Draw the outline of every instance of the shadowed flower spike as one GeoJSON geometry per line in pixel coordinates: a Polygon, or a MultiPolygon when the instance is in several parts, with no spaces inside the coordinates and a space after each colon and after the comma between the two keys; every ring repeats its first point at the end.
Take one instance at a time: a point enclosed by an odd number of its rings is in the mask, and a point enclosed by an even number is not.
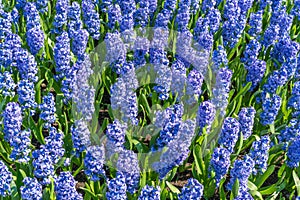
{"type": "Polygon", "coordinates": [[[178,196],[179,200],[197,200],[201,199],[201,198],[203,194],[203,190],[204,188],[202,184],[198,182],[199,181],[193,178],[189,178],[187,184],[185,184],[181,192],[178,196]]]}
{"type": "Polygon", "coordinates": [[[210,131],[210,127],[213,122],[215,118],[216,112],[216,110],[215,105],[208,101],[205,101],[200,104],[197,115],[197,123],[200,127],[200,134],[202,133],[202,129],[205,127],[207,127],[206,133],[210,131]]]}

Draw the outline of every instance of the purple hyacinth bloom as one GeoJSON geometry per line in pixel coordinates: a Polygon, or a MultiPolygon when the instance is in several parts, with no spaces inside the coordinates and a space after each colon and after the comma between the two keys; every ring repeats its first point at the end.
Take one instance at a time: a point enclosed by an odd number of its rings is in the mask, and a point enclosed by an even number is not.
{"type": "Polygon", "coordinates": [[[27,80],[21,80],[18,85],[17,94],[18,92],[18,99],[22,107],[22,110],[29,109],[31,114],[33,114],[35,113],[34,109],[37,107],[37,103],[35,101],[35,92],[34,83],[30,82],[27,80]]]}
{"type": "Polygon", "coordinates": [[[143,67],[146,63],[146,60],[145,55],[149,53],[149,51],[150,43],[148,39],[144,37],[137,37],[135,40],[133,48],[134,52],[134,64],[135,68],[143,67]]]}
{"type": "Polygon", "coordinates": [[[71,132],[72,136],[73,146],[75,150],[75,154],[78,158],[80,154],[80,153],[84,151],[87,147],[91,145],[90,136],[90,132],[86,123],[82,120],[76,120],[74,124],[71,128],[71,132]]]}
{"type": "Polygon", "coordinates": [[[41,29],[37,28],[32,28],[26,32],[27,42],[28,45],[30,49],[30,52],[34,55],[36,55],[39,51],[44,45],[44,33],[41,29]]]}
{"type": "Polygon", "coordinates": [[[121,9],[119,5],[117,4],[113,5],[110,5],[108,8],[108,28],[112,30],[116,29],[115,28],[116,23],[120,23],[122,18],[121,9]]]}
{"type": "Polygon", "coordinates": [[[130,0],[126,1],[118,0],[118,3],[121,9],[122,13],[122,15],[126,15],[130,14],[131,15],[135,12],[136,8],[136,4],[134,0],[130,0]]]}
{"type": "Polygon", "coordinates": [[[205,101],[200,104],[197,115],[197,124],[199,125],[200,129],[200,133],[202,133],[202,129],[205,127],[207,127],[207,132],[209,132],[210,128],[215,118],[216,112],[215,105],[208,101],[205,101]]]}
{"type": "Polygon", "coordinates": [[[230,88],[232,73],[232,71],[226,68],[221,68],[217,73],[215,89],[214,87],[213,92],[213,97],[212,102],[216,108],[216,109],[220,109],[220,113],[223,117],[224,116],[226,112],[226,108],[228,103],[228,99],[230,88]]]}
{"type": "Polygon", "coordinates": [[[18,10],[20,10],[24,8],[26,6],[27,0],[16,0],[16,5],[15,5],[18,10]]]}
{"type": "Polygon", "coordinates": [[[63,147],[64,142],[63,141],[64,134],[60,131],[53,127],[50,127],[49,132],[49,137],[48,135],[45,139],[45,143],[47,144],[41,146],[42,149],[44,149],[49,152],[49,154],[51,158],[53,164],[56,164],[63,156],[65,152],[65,150],[63,147]]]}
{"type": "Polygon", "coordinates": [[[30,140],[31,133],[30,129],[21,131],[18,133],[11,139],[10,144],[12,148],[12,151],[10,155],[10,158],[15,161],[22,163],[28,163],[30,159],[30,157],[29,155],[31,151],[30,144],[31,146],[31,138],[30,140]]]}
{"type": "Polygon", "coordinates": [[[74,37],[72,41],[72,51],[74,54],[78,59],[82,59],[84,56],[86,49],[86,48],[88,41],[89,34],[88,33],[85,29],[80,29],[75,33],[73,37],[74,37]]]}
{"type": "Polygon", "coordinates": [[[169,19],[171,15],[170,11],[166,9],[163,9],[157,16],[155,22],[155,27],[168,28],[168,25],[169,19]]]}
{"type": "Polygon", "coordinates": [[[297,55],[300,49],[300,45],[296,42],[291,40],[289,36],[285,36],[285,37],[280,38],[278,42],[275,44],[273,49],[271,52],[271,56],[272,58],[277,60],[280,63],[288,62],[293,61],[297,58],[297,55]]]}
{"type": "Polygon", "coordinates": [[[234,118],[228,117],[224,120],[223,124],[218,142],[221,146],[225,147],[228,151],[232,153],[234,149],[236,143],[239,137],[240,126],[238,121],[234,118]]]}
{"type": "Polygon", "coordinates": [[[21,79],[26,79],[31,82],[37,82],[38,78],[37,73],[38,73],[38,69],[36,61],[33,55],[32,55],[27,51],[25,49],[19,48],[17,52],[16,53],[16,66],[20,74],[21,79]]]}
{"type": "MultiPolygon", "coordinates": [[[[158,152],[156,152],[156,153],[160,153],[160,160],[152,164],[153,169],[159,174],[159,178],[162,179],[175,167],[183,164],[183,163],[188,157],[190,151],[189,150],[194,134],[196,124],[195,121],[190,120],[186,120],[188,121],[183,122],[179,128],[178,134],[175,136],[173,140],[168,143],[166,147],[166,151],[158,152]]],[[[155,152],[154,150],[153,152],[154,154],[155,152]]]]}
{"type": "Polygon", "coordinates": [[[133,14],[126,14],[125,16],[124,14],[120,23],[120,30],[122,33],[128,31],[128,30],[132,30],[134,26],[134,23],[133,14]]]}
{"type": "Polygon", "coordinates": [[[4,96],[9,96],[13,97],[15,95],[15,91],[16,85],[12,77],[12,73],[11,75],[10,73],[6,71],[3,73],[0,72],[0,93],[4,96]]]}
{"type": "Polygon", "coordinates": [[[54,18],[53,27],[52,31],[56,34],[61,34],[63,31],[65,25],[67,25],[67,18],[68,12],[69,0],[57,0],[56,3],[55,7],[56,13],[54,18]]]}
{"type": "Polygon", "coordinates": [[[119,155],[118,160],[116,165],[118,172],[117,170],[117,174],[123,174],[125,177],[125,182],[127,187],[127,191],[133,195],[138,188],[138,187],[140,179],[140,169],[138,160],[137,155],[133,151],[129,150],[123,150],[119,155]]]}
{"type": "Polygon", "coordinates": [[[247,71],[246,81],[248,82],[252,82],[252,84],[250,90],[252,91],[261,81],[265,73],[266,69],[266,62],[262,60],[256,60],[250,65],[245,65],[245,69],[246,68],[248,72],[247,71]]]}
{"type": "Polygon", "coordinates": [[[21,131],[22,121],[22,116],[21,109],[18,103],[13,102],[9,102],[6,106],[6,107],[2,115],[3,117],[4,130],[3,128],[4,135],[4,138],[9,144],[17,134],[21,131]]]}
{"type": "Polygon", "coordinates": [[[188,29],[188,25],[190,17],[190,12],[189,12],[190,10],[189,5],[181,5],[178,10],[177,13],[176,17],[175,22],[177,26],[177,31],[183,31],[188,29]]]}
{"type": "Polygon", "coordinates": [[[299,135],[300,125],[298,121],[298,119],[292,119],[291,121],[290,119],[289,125],[287,125],[284,129],[279,132],[281,133],[277,136],[279,143],[279,144],[283,144],[283,149],[286,150],[289,142],[292,141],[299,135]]]}
{"type": "Polygon", "coordinates": [[[290,142],[289,147],[288,145],[287,158],[288,158],[286,162],[289,167],[294,168],[298,167],[300,162],[300,156],[299,152],[300,144],[300,136],[297,136],[294,140],[290,142]]]}
{"type": "Polygon", "coordinates": [[[187,103],[191,105],[197,102],[200,95],[201,95],[202,91],[201,89],[204,77],[203,76],[201,73],[194,69],[193,70],[192,69],[188,75],[187,79],[186,94],[188,97],[187,103]]]}
{"type": "Polygon", "coordinates": [[[217,186],[218,186],[222,178],[224,177],[228,170],[230,166],[230,152],[225,148],[221,147],[219,148],[215,148],[210,162],[210,169],[214,171],[216,173],[215,177],[217,186]]]}
{"type": "Polygon", "coordinates": [[[171,18],[173,14],[173,12],[174,12],[176,8],[177,0],[166,0],[164,4],[164,9],[168,11],[170,13],[169,17],[171,18]]]}
{"type": "Polygon", "coordinates": [[[48,12],[48,4],[49,0],[37,0],[35,3],[36,7],[39,12],[43,14],[43,13],[48,12]]]}
{"type": "Polygon", "coordinates": [[[250,66],[254,64],[255,60],[256,61],[259,54],[260,53],[261,45],[256,39],[252,39],[246,46],[246,48],[241,59],[241,60],[246,66],[250,66]]]}
{"type": "Polygon", "coordinates": [[[159,136],[156,140],[158,148],[162,148],[175,138],[178,133],[180,127],[182,122],[183,109],[183,105],[179,104],[175,104],[174,106],[170,107],[165,110],[161,112],[157,112],[156,115],[155,125],[157,128],[161,128],[159,135],[159,136]]]}
{"type": "Polygon", "coordinates": [[[221,18],[221,14],[219,10],[213,8],[208,11],[207,18],[209,26],[210,33],[212,34],[212,35],[218,31],[220,24],[221,18]]]}
{"type": "Polygon", "coordinates": [[[255,37],[261,33],[262,31],[262,16],[263,12],[261,11],[256,12],[258,13],[251,13],[250,15],[249,24],[251,28],[250,28],[248,32],[250,36],[255,37]]]}
{"type": "Polygon", "coordinates": [[[272,96],[268,98],[264,98],[262,107],[263,109],[263,111],[260,116],[260,121],[262,125],[268,125],[274,123],[275,120],[279,110],[281,106],[281,97],[275,94],[272,95],[272,96]]]}
{"type": "Polygon", "coordinates": [[[59,200],[71,199],[74,200],[81,200],[83,199],[82,195],[77,192],[76,189],[76,183],[74,178],[71,173],[67,171],[68,172],[61,172],[59,176],[55,179],[55,187],[56,199],[59,200]]]}
{"type": "Polygon", "coordinates": [[[291,14],[297,18],[299,21],[300,17],[300,0],[295,0],[294,3],[294,5],[291,11],[291,14]]]}
{"type": "Polygon", "coordinates": [[[139,3],[139,7],[136,11],[133,16],[134,16],[134,24],[136,27],[141,26],[139,27],[144,27],[148,24],[149,16],[149,1],[142,1],[139,3]]]}
{"type": "Polygon", "coordinates": [[[264,31],[263,40],[260,42],[266,47],[268,47],[274,44],[275,42],[279,37],[279,33],[280,29],[279,25],[269,25],[265,32],[264,31]]]}
{"type": "Polygon", "coordinates": [[[102,146],[89,146],[88,148],[87,146],[87,151],[86,155],[84,159],[85,173],[92,181],[96,181],[100,180],[101,177],[105,177],[105,172],[103,168],[104,163],[105,159],[105,154],[104,147],[102,146]]]}
{"type": "Polygon", "coordinates": [[[213,51],[212,58],[212,64],[213,62],[212,68],[214,72],[216,72],[224,66],[227,66],[228,64],[227,54],[223,46],[221,45],[219,45],[216,50],[213,51]]]}
{"type": "Polygon", "coordinates": [[[199,181],[193,178],[189,178],[187,183],[186,183],[182,189],[181,193],[178,196],[179,200],[186,200],[188,199],[192,200],[201,199],[201,196],[202,198],[204,188],[202,184],[198,182],[199,181]]]}
{"type": "Polygon", "coordinates": [[[276,70],[269,76],[267,81],[264,85],[263,88],[264,92],[269,92],[267,93],[274,94],[276,92],[277,88],[284,85],[288,80],[287,71],[283,68],[279,69],[281,70],[276,70]]]}
{"type": "Polygon", "coordinates": [[[184,88],[186,84],[187,79],[186,74],[186,69],[183,62],[178,59],[172,63],[171,69],[172,71],[171,90],[175,97],[176,93],[177,95],[177,101],[180,102],[182,97],[184,96],[184,88]]]}
{"type": "Polygon", "coordinates": [[[55,114],[56,110],[55,105],[55,101],[54,97],[52,93],[47,94],[49,95],[43,97],[43,102],[40,106],[39,104],[39,109],[41,110],[40,117],[45,123],[44,124],[44,128],[49,128],[56,120],[55,114]]]}
{"type": "Polygon", "coordinates": [[[127,188],[125,180],[125,176],[121,173],[117,173],[117,174],[116,178],[109,180],[107,184],[108,188],[108,192],[107,190],[106,195],[107,200],[127,199],[127,195],[126,194],[127,188]]]}
{"type": "Polygon", "coordinates": [[[216,1],[214,0],[203,0],[202,3],[202,7],[201,9],[203,13],[206,13],[210,10],[216,6],[216,1]]]}
{"type": "Polygon", "coordinates": [[[57,77],[59,79],[60,79],[64,77],[70,68],[71,55],[70,54],[70,40],[68,36],[67,32],[62,32],[62,34],[56,37],[56,42],[54,48],[54,59],[56,66],[55,71],[56,69],[57,77]]]}
{"type": "Polygon", "coordinates": [[[99,14],[100,13],[96,12],[94,3],[90,0],[83,0],[81,4],[82,6],[83,16],[83,20],[86,26],[89,33],[94,39],[98,40],[100,36],[100,19],[99,14]]]}
{"type": "Polygon", "coordinates": [[[10,186],[13,179],[12,174],[8,169],[6,165],[4,164],[2,160],[0,160],[0,197],[6,197],[10,195],[11,193],[11,186],[10,186]]]}
{"type": "Polygon", "coordinates": [[[234,19],[234,18],[239,16],[240,14],[241,9],[240,8],[238,5],[239,0],[230,0],[226,1],[224,8],[224,12],[223,17],[227,20],[234,19]]]}
{"type": "Polygon", "coordinates": [[[38,181],[36,178],[25,177],[23,180],[24,186],[21,186],[20,191],[21,191],[21,195],[22,199],[27,200],[41,200],[42,198],[42,186],[38,181]]]}
{"type": "Polygon", "coordinates": [[[269,156],[268,152],[270,147],[270,140],[269,136],[262,136],[259,141],[255,141],[252,143],[252,147],[249,153],[249,155],[253,160],[255,164],[254,168],[253,169],[253,174],[255,175],[258,173],[262,174],[267,168],[267,163],[269,156]]]}
{"type": "Polygon", "coordinates": [[[155,188],[155,187],[147,185],[143,187],[139,197],[138,196],[138,200],[150,200],[148,199],[155,200],[160,200],[160,188],[159,186],[155,188]]]}
{"type": "Polygon", "coordinates": [[[292,90],[292,94],[288,102],[288,107],[293,108],[294,112],[293,111],[293,116],[295,117],[299,115],[300,107],[300,82],[298,81],[294,83],[294,86],[292,90]]]}
{"type": "Polygon", "coordinates": [[[33,160],[32,164],[34,169],[33,172],[35,177],[39,179],[41,184],[44,185],[50,184],[50,177],[53,177],[54,175],[54,167],[53,165],[51,156],[47,149],[41,148],[43,149],[36,150],[32,152],[32,156],[34,160],[33,160]]]}
{"type": "Polygon", "coordinates": [[[239,0],[238,3],[239,8],[241,9],[241,13],[242,15],[246,15],[248,11],[252,6],[252,2],[253,4],[254,0],[239,0]]]}
{"type": "Polygon", "coordinates": [[[247,191],[248,186],[247,185],[249,176],[251,175],[253,169],[255,164],[251,157],[247,155],[245,155],[243,159],[244,160],[235,160],[234,165],[230,172],[230,177],[231,175],[230,181],[227,186],[229,190],[231,190],[237,178],[239,181],[239,191],[247,191]]]}
{"type": "Polygon", "coordinates": [[[243,190],[239,190],[239,193],[237,197],[233,199],[236,200],[254,200],[254,199],[248,191],[243,190]]]}
{"type": "MultiPolygon", "coordinates": [[[[68,33],[70,38],[74,38],[75,34],[83,28],[83,24],[81,20],[81,11],[80,4],[77,2],[72,2],[68,9],[68,22],[67,27],[68,33]]],[[[75,39],[72,41],[76,41],[75,39]]]]}
{"type": "Polygon", "coordinates": [[[256,115],[256,111],[253,107],[250,107],[246,108],[242,108],[238,115],[238,120],[240,124],[240,130],[243,134],[243,139],[245,140],[249,138],[251,136],[254,123],[255,113],[256,115]]]}
{"type": "Polygon", "coordinates": [[[195,46],[197,50],[203,50],[210,51],[212,47],[213,43],[213,36],[209,31],[209,21],[200,17],[197,21],[196,26],[194,29],[194,36],[195,46]]]}

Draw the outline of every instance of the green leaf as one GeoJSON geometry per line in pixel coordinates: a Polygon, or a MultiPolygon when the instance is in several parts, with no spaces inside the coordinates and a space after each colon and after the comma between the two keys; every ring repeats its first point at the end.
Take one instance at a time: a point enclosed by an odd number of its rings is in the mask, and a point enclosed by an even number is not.
{"type": "Polygon", "coordinates": [[[179,194],[180,192],[181,191],[169,182],[167,180],[166,183],[167,185],[173,193],[179,194]]]}
{"type": "Polygon", "coordinates": [[[232,193],[234,198],[236,198],[238,196],[239,190],[239,181],[240,180],[236,179],[232,188],[232,193]]]}
{"type": "Polygon", "coordinates": [[[259,176],[255,182],[255,185],[258,187],[256,188],[260,188],[267,179],[274,171],[275,169],[275,165],[272,165],[268,167],[266,171],[265,171],[263,175],[259,176]]]}
{"type": "Polygon", "coordinates": [[[295,186],[297,190],[297,194],[300,195],[300,180],[296,172],[297,171],[292,170],[294,171],[292,173],[295,184],[295,186]]]}

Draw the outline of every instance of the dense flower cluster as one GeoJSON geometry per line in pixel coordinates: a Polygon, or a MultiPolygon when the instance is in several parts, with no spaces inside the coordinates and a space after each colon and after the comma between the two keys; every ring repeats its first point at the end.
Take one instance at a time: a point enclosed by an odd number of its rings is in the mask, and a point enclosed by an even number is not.
{"type": "Polygon", "coordinates": [[[271,98],[266,98],[264,99],[262,107],[263,107],[263,111],[260,115],[260,122],[264,125],[272,124],[274,122],[280,108],[281,104],[281,98],[277,95],[275,94],[270,97],[271,98]]]}
{"type": "Polygon", "coordinates": [[[53,25],[53,29],[52,31],[56,34],[62,34],[64,27],[67,23],[67,19],[68,11],[69,1],[67,0],[58,0],[57,2],[56,0],[56,4],[55,8],[56,12],[54,19],[53,25]]]}
{"type": "Polygon", "coordinates": [[[31,135],[31,131],[29,130],[24,130],[18,133],[11,139],[10,144],[12,148],[12,153],[11,151],[10,157],[12,160],[17,161],[23,163],[27,163],[30,159],[29,155],[31,151],[30,147],[31,141],[30,137],[31,135]]]}
{"type": "Polygon", "coordinates": [[[212,157],[210,163],[211,170],[212,170],[216,173],[215,177],[217,185],[219,185],[220,181],[224,176],[227,172],[229,168],[230,164],[230,152],[225,148],[219,147],[221,148],[215,148],[214,153],[213,151],[212,157]]]}
{"type": "Polygon", "coordinates": [[[90,177],[92,181],[96,181],[100,180],[100,177],[105,177],[105,171],[103,170],[103,166],[105,158],[105,154],[104,147],[102,146],[91,146],[87,147],[87,152],[84,159],[85,170],[85,174],[89,177],[90,177]]]}
{"type": "Polygon", "coordinates": [[[95,4],[91,1],[93,0],[83,0],[81,3],[83,14],[83,20],[87,29],[87,30],[92,37],[97,40],[100,36],[100,20],[98,12],[96,12],[95,8],[95,4]]]}
{"type": "Polygon", "coordinates": [[[116,177],[116,178],[109,180],[107,184],[108,188],[108,190],[106,193],[106,198],[109,200],[123,199],[127,199],[126,190],[127,192],[127,187],[125,182],[125,178],[123,174],[122,173],[118,173],[116,177]]]}
{"type": "Polygon", "coordinates": [[[201,128],[207,127],[207,132],[209,132],[210,127],[215,119],[216,111],[214,104],[208,101],[205,101],[200,104],[197,115],[197,122],[200,128],[200,133],[202,132],[201,128]]]}
{"type": "Polygon", "coordinates": [[[77,200],[81,200],[83,199],[81,195],[77,192],[75,187],[76,183],[71,173],[69,172],[61,172],[59,176],[55,179],[55,188],[56,198],[57,200],[72,199],[77,200]]]}
{"type": "Polygon", "coordinates": [[[15,95],[15,91],[14,91],[16,87],[16,85],[12,77],[12,74],[8,73],[10,72],[5,71],[4,73],[0,73],[0,88],[1,94],[3,94],[5,96],[13,96],[15,95]]]}
{"type": "Polygon", "coordinates": [[[40,106],[39,104],[39,109],[41,110],[40,117],[45,123],[44,126],[45,128],[49,128],[56,120],[55,113],[56,112],[55,103],[54,97],[52,93],[47,94],[49,95],[43,97],[43,102],[40,106]]]}
{"type": "Polygon", "coordinates": [[[38,181],[36,178],[25,177],[23,181],[24,185],[25,186],[21,186],[20,191],[21,189],[21,195],[22,199],[27,200],[33,200],[31,199],[41,200],[42,198],[42,186],[38,181]]]}
{"type": "Polygon", "coordinates": [[[3,128],[4,135],[4,139],[9,143],[11,142],[16,135],[20,132],[21,132],[22,120],[22,116],[21,109],[18,103],[12,102],[11,102],[7,104],[5,109],[2,115],[3,116],[3,120],[4,130],[3,128]]]}
{"type": "Polygon", "coordinates": [[[223,124],[218,142],[218,143],[232,153],[239,136],[240,126],[239,122],[234,118],[228,117],[224,120],[223,124]]]}
{"type": "Polygon", "coordinates": [[[262,173],[267,169],[267,164],[268,158],[269,156],[268,151],[270,147],[270,140],[269,136],[262,136],[260,140],[252,143],[252,147],[250,151],[250,156],[253,160],[255,164],[254,168],[253,169],[253,174],[262,173]]]}
{"type": "Polygon", "coordinates": [[[192,200],[200,199],[202,197],[203,193],[203,189],[204,189],[203,185],[196,180],[197,179],[191,178],[189,180],[188,178],[188,183],[185,185],[184,186],[180,194],[179,195],[179,200],[191,199],[192,200]]]}
{"type": "Polygon", "coordinates": [[[141,192],[139,198],[138,196],[138,200],[150,200],[148,199],[155,200],[160,200],[160,189],[159,187],[155,187],[157,188],[147,185],[145,186],[144,186],[141,192]]]}
{"type": "Polygon", "coordinates": [[[4,164],[2,160],[0,160],[0,197],[5,197],[9,195],[10,195],[11,191],[11,186],[10,186],[13,179],[12,177],[12,173],[8,170],[7,166],[4,164]]]}
{"type": "Polygon", "coordinates": [[[75,154],[78,158],[79,157],[80,153],[84,151],[87,147],[91,145],[90,136],[90,132],[89,130],[86,122],[82,120],[76,120],[74,124],[71,128],[71,132],[72,136],[73,146],[75,149],[75,154]]]}
{"type": "Polygon", "coordinates": [[[55,68],[57,75],[58,73],[57,78],[59,79],[63,78],[67,73],[70,68],[71,55],[70,54],[70,40],[68,36],[67,32],[62,32],[61,35],[57,36],[56,39],[57,42],[55,43],[54,50],[54,57],[56,68],[55,68]]]}
{"type": "Polygon", "coordinates": [[[288,157],[287,164],[290,167],[295,168],[299,166],[300,158],[299,152],[298,150],[300,146],[300,136],[297,136],[292,142],[291,140],[291,144],[288,146],[287,157],[288,157]]]}
{"type": "Polygon", "coordinates": [[[238,120],[240,124],[240,130],[243,134],[243,139],[245,140],[251,136],[254,123],[255,113],[256,115],[256,111],[253,107],[249,107],[247,108],[242,108],[238,115],[238,120]]]}

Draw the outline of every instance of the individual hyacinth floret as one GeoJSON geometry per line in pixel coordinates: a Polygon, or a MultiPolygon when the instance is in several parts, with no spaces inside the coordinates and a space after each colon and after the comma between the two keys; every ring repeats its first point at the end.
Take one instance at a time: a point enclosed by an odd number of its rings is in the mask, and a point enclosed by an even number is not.
{"type": "Polygon", "coordinates": [[[230,166],[230,152],[225,148],[221,147],[219,148],[215,148],[214,153],[213,151],[212,157],[210,163],[210,169],[214,171],[216,175],[215,176],[216,181],[217,185],[218,186],[222,178],[224,177],[228,170],[230,166]]]}
{"type": "Polygon", "coordinates": [[[55,179],[55,187],[56,199],[59,200],[71,199],[74,200],[81,200],[83,199],[81,194],[79,194],[76,190],[76,183],[74,178],[70,172],[61,172],[59,176],[55,179]]]}
{"type": "Polygon", "coordinates": [[[21,186],[20,191],[21,189],[21,195],[22,199],[27,200],[41,200],[42,198],[42,186],[38,181],[36,178],[25,177],[23,180],[24,186],[21,186]]]}
{"type": "Polygon", "coordinates": [[[180,194],[178,195],[179,199],[180,200],[184,200],[188,199],[192,200],[201,199],[201,196],[202,198],[204,188],[202,184],[197,180],[193,178],[189,178],[187,184],[185,184],[180,194]]]}
{"type": "Polygon", "coordinates": [[[105,154],[104,147],[102,146],[91,146],[87,147],[87,152],[85,158],[84,157],[85,173],[86,175],[91,178],[92,181],[96,181],[100,180],[101,177],[105,177],[105,172],[103,168],[104,163],[105,159],[105,154]]]}
{"type": "Polygon", "coordinates": [[[258,141],[254,141],[252,145],[252,147],[249,154],[250,156],[253,160],[255,164],[254,168],[253,169],[253,174],[255,175],[258,173],[262,174],[267,168],[267,164],[268,158],[269,156],[268,151],[270,147],[270,140],[269,136],[262,136],[260,140],[258,141]]]}
{"type": "Polygon", "coordinates": [[[40,111],[41,109],[40,118],[45,122],[44,126],[46,129],[50,127],[56,120],[55,113],[56,112],[55,101],[54,97],[52,93],[49,93],[49,94],[43,97],[43,103],[40,105],[39,106],[40,111]]]}
{"type": "Polygon", "coordinates": [[[254,123],[254,119],[256,112],[256,110],[252,107],[248,107],[246,108],[242,108],[238,115],[238,120],[240,124],[240,130],[243,134],[243,139],[245,140],[251,136],[254,123]]]}
{"type": "Polygon", "coordinates": [[[11,194],[11,186],[10,186],[13,179],[12,174],[8,169],[6,165],[4,164],[2,160],[0,160],[0,197],[6,197],[11,194]]]}
{"type": "Polygon", "coordinates": [[[156,188],[152,186],[147,185],[143,187],[139,197],[138,196],[138,200],[150,200],[148,199],[155,200],[160,200],[160,187],[156,187],[156,188]]]}
{"type": "Polygon", "coordinates": [[[239,122],[234,118],[228,117],[224,120],[223,124],[218,142],[221,146],[225,147],[228,151],[232,153],[239,136],[240,127],[239,122]]]}

